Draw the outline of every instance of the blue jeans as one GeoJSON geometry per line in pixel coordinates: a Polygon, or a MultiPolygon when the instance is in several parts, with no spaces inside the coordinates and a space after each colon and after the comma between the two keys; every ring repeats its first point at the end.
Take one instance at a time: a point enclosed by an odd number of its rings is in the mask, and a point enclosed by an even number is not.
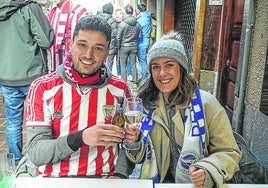
{"type": "Polygon", "coordinates": [[[121,76],[121,70],[120,63],[119,52],[116,56],[116,65],[117,75],[120,76],[121,76]]]}
{"type": "Polygon", "coordinates": [[[5,114],[7,122],[6,127],[6,136],[9,152],[14,154],[16,163],[17,164],[19,160],[23,157],[22,152],[23,143],[22,132],[23,120],[24,106],[24,102],[29,89],[29,86],[21,86],[13,87],[5,86],[1,85],[2,92],[5,110],[5,114]]]}
{"type": "Polygon", "coordinates": [[[146,78],[148,75],[147,61],[146,57],[147,59],[147,53],[149,46],[138,46],[137,51],[138,60],[141,68],[141,79],[146,79],[146,78]]]}
{"type": "Polygon", "coordinates": [[[130,46],[128,47],[121,47],[119,52],[120,54],[120,58],[121,74],[121,78],[127,82],[127,63],[129,57],[129,60],[131,68],[131,74],[134,82],[137,82],[137,74],[136,63],[136,59],[137,47],[135,46],[130,46]]]}

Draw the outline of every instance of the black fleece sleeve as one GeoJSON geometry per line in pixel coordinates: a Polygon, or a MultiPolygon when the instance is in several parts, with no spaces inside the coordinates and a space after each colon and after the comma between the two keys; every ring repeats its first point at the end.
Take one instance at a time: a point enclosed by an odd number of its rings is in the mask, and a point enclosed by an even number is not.
{"type": "Polygon", "coordinates": [[[73,151],[77,151],[80,147],[84,145],[84,143],[82,139],[82,134],[84,130],[80,130],[82,131],[79,131],[75,133],[68,135],[67,140],[67,142],[69,146],[73,151]]]}

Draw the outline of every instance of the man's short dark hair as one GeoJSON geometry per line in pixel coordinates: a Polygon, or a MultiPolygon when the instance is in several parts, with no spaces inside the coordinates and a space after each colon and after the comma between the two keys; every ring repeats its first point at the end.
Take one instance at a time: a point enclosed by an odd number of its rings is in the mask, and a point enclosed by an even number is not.
{"type": "Polygon", "coordinates": [[[137,9],[138,9],[142,12],[146,11],[146,5],[144,3],[141,3],[137,4],[137,9]]]}
{"type": "Polygon", "coordinates": [[[127,6],[126,4],[125,11],[126,14],[131,14],[132,16],[133,12],[133,8],[129,3],[127,6]]]}
{"type": "Polygon", "coordinates": [[[75,27],[73,35],[73,39],[71,40],[74,40],[74,37],[79,34],[77,33],[81,30],[85,31],[88,30],[95,31],[103,33],[109,43],[110,43],[111,39],[111,34],[112,30],[111,27],[106,20],[102,17],[98,15],[90,15],[88,16],[82,17],[78,22],[75,27]]]}

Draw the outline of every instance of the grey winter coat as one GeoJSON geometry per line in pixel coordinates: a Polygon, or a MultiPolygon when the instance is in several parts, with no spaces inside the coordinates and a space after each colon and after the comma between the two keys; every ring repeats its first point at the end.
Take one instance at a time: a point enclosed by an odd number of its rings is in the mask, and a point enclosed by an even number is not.
{"type": "Polygon", "coordinates": [[[118,23],[117,23],[115,18],[112,17],[112,14],[104,13],[102,13],[101,16],[106,19],[108,23],[111,27],[112,31],[111,39],[110,48],[109,54],[116,54],[117,52],[117,44],[116,40],[118,28],[118,23]]]}
{"type": "Polygon", "coordinates": [[[117,38],[117,45],[119,49],[122,47],[132,47],[137,45],[136,42],[140,35],[141,30],[140,32],[141,27],[136,18],[132,15],[131,16],[125,17],[121,22],[119,25],[118,29],[117,38]]]}

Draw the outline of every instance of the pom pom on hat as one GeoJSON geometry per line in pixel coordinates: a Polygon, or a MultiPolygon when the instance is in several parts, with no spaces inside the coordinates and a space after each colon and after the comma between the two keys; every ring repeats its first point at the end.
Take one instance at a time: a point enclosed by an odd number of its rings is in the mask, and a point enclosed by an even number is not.
{"type": "Polygon", "coordinates": [[[112,14],[113,14],[113,8],[114,10],[113,5],[112,3],[108,3],[104,5],[103,8],[103,13],[112,14]]]}
{"type": "Polygon", "coordinates": [[[169,40],[160,40],[154,43],[153,45],[148,52],[147,61],[149,65],[151,64],[152,60],[163,57],[170,58],[174,60],[179,63],[181,67],[185,69],[189,74],[190,70],[190,66],[188,64],[188,59],[183,45],[180,41],[172,39],[167,39],[169,40]]]}

